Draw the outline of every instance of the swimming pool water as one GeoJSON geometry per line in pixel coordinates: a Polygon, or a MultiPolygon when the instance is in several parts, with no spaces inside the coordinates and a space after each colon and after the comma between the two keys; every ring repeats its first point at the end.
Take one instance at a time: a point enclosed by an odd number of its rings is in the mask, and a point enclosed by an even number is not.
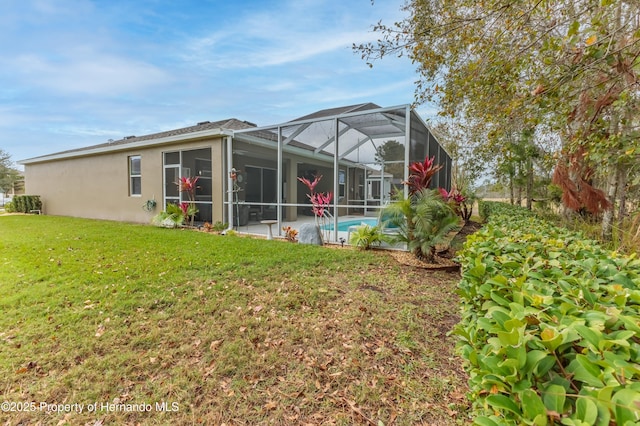
{"type": "MultiPolygon", "coordinates": [[[[348,232],[349,227],[364,224],[371,226],[377,226],[377,218],[362,218],[360,219],[354,219],[343,221],[338,221],[338,231],[348,232]]],[[[323,226],[323,230],[334,230],[333,223],[328,224],[323,226]]]]}

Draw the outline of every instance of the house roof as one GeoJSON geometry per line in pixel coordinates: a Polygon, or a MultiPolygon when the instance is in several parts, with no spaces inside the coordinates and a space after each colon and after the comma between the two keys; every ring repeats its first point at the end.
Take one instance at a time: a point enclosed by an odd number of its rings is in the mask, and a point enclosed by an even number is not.
{"type": "MultiPolygon", "coordinates": [[[[206,121],[188,127],[140,136],[128,136],[118,140],[111,140],[105,143],[54,153],[17,162],[24,165],[68,158],[93,155],[103,153],[153,146],[218,136],[237,136],[242,135],[247,138],[250,134],[263,140],[277,141],[277,135],[273,133],[273,129],[279,126],[259,127],[252,123],[233,118],[212,122],[206,121]]],[[[358,141],[358,145],[368,140],[384,137],[394,137],[404,133],[404,112],[399,112],[402,116],[398,121],[396,116],[398,108],[404,111],[405,106],[389,108],[383,108],[373,103],[363,103],[358,104],[320,110],[283,124],[297,125],[302,124],[299,131],[286,140],[286,144],[316,151],[320,151],[323,147],[312,146],[305,142],[293,138],[302,138],[301,132],[306,129],[314,122],[339,117],[348,127],[367,139],[358,141]],[[360,113],[367,114],[364,118],[360,113]]]]}
{"type": "Polygon", "coordinates": [[[19,161],[19,164],[28,164],[41,162],[65,158],[82,156],[105,152],[116,151],[137,147],[141,147],[164,144],[182,140],[195,139],[206,137],[227,135],[232,133],[232,131],[256,127],[256,125],[247,121],[243,121],[233,118],[214,122],[204,121],[192,126],[140,136],[128,136],[118,140],[111,140],[107,142],[99,144],[55,153],[19,161]]]}
{"type": "Polygon", "coordinates": [[[340,115],[348,113],[357,112],[368,110],[381,108],[380,106],[373,103],[363,103],[354,105],[333,108],[321,110],[304,116],[291,121],[293,122],[316,119],[340,115]]]}

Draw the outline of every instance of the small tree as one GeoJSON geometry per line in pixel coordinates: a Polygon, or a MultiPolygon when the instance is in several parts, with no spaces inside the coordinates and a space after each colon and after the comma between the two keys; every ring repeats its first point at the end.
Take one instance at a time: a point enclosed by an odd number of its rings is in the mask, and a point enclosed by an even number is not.
{"type": "Polygon", "coordinates": [[[13,166],[11,159],[11,155],[3,150],[0,150],[0,192],[5,194],[10,192],[15,194],[15,192],[21,188],[23,181],[22,173],[13,166]]]}

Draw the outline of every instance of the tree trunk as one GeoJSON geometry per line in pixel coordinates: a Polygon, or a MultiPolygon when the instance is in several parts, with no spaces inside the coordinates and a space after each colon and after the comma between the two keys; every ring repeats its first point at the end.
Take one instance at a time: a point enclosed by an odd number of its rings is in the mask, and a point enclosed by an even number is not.
{"type": "Polygon", "coordinates": [[[619,243],[623,242],[624,223],[626,216],[626,197],[627,193],[626,189],[627,183],[627,171],[625,167],[620,167],[618,171],[619,172],[618,185],[618,197],[619,201],[618,218],[618,228],[620,231],[619,243]]]}
{"type": "Polygon", "coordinates": [[[510,203],[512,206],[515,202],[514,185],[514,178],[513,173],[510,173],[509,178],[510,199],[510,203]]]}
{"type": "Polygon", "coordinates": [[[614,208],[618,186],[619,167],[611,165],[610,176],[607,189],[607,198],[611,203],[611,207],[604,211],[602,221],[602,238],[606,241],[611,241],[613,237],[614,208]]]}
{"type": "Polygon", "coordinates": [[[533,162],[530,156],[527,160],[527,170],[526,193],[526,207],[528,210],[532,210],[533,184],[534,184],[533,166],[533,162]]]}

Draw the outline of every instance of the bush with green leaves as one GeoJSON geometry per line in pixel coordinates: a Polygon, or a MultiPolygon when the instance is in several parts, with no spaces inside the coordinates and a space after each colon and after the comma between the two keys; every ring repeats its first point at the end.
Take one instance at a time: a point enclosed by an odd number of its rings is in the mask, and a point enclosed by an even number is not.
{"type": "Polygon", "coordinates": [[[8,210],[5,205],[5,209],[8,211],[11,210],[11,212],[28,213],[36,210],[41,211],[42,209],[42,202],[39,195],[18,195],[13,197],[11,204],[8,210]]]}
{"type": "Polygon", "coordinates": [[[474,404],[475,423],[481,425],[551,425],[556,424],[582,426],[637,425],[640,420],[640,261],[635,255],[625,256],[609,251],[578,233],[559,228],[537,218],[526,209],[499,203],[481,203],[480,212],[489,219],[485,228],[468,238],[459,256],[462,266],[462,277],[459,288],[462,304],[462,319],[452,332],[459,337],[459,353],[463,356],[469,376],[470,396],[474,404]]]}
{"type": "Polygon", "coordinates": [[[417,258],[432,261],[435,255],[436,245],[442,242],[450,231],[459,226],[459,218],[437,190],[421,189],[406,199],[401,193],[397,200],[385,208],[382,213],[385,219],[382,226],[393,228],[395,232],[387,237],[391,243],[406,243],[408,248],[417,258]]]}
{"type": "Polygon", "coordinates": [[[383,241],[383,234],[379,226],[372,226],[365,224],[355,228],[350,235],[350,244],[362,250],[367,250],[380,245],[383,241]]]}
{"type": "Polygon", "coordinates": [[[181,206],[173,203],[168,203],[165,210],[156,215],[151,222],[157,226],[171,228],[181,227],[187,217],[181,206]]]}

